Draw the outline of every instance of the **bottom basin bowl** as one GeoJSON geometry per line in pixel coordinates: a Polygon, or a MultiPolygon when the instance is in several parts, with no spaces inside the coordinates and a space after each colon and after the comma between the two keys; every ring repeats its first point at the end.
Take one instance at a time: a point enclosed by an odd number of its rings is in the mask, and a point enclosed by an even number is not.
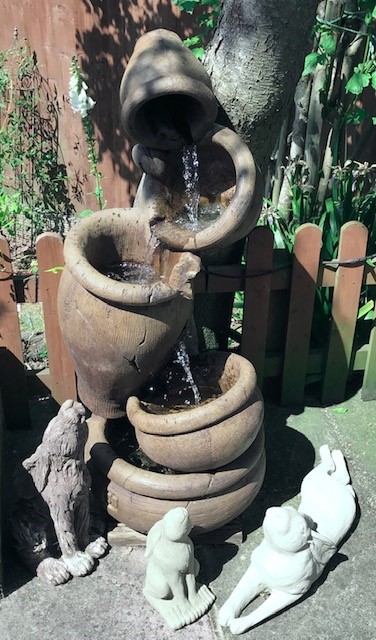
{"type": "Polygon", "coordinates": [[[262,427],[252,445],[238,458],[229,464],[212,471],[167,475],[138,468],[116,455],[105,435],[105,421],[94,417],[89,421],[88,462],[93,479],[93,490],[105,503],[108,513],[118,521],[137,531],[145,533],[173,507],[187,507],[193,526],[193,536],[220,528],[238,516],[253,502],[261,487],[265,473],[264,433],[262,427]],[[104,479],[108,495],[102,491],[104,479]]]}

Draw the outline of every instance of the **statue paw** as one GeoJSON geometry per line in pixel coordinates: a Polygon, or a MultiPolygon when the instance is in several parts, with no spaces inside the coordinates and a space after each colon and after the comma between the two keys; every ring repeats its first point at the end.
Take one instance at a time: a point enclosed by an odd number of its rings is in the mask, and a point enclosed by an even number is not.
{"type": "Polygon", "coordinates": [[[192,607],[194,618],[196,620],[206,613],[215,599],[214,595],[207,586],[203,585],[195,595],[189,598],[189,602],[192,607]]]}
{"type": "Polygon", "coordinates": [[[98,538],[86,546],[85,553],[89,554],[91,557],[96,559],[102,557],[106,552],[108,548],[108,544],[103,536],[98,538]]]}
{"type": "Polygon", "coordinates": [[[37,576],[43,581],[54,586],[56,586],[67,582],[70,578],[71,574],[65,565],[61,560],[54,558],[46,558],[38,565],[37,570],[37,576]]]}
{"type": "Polygon", "coordinates": [[[231,622],[234,620],[234,611],[232,607],[230,607],[226,602],[221,608],[219,611],[218,616],[218,620],[220,625],[224,627],[229,627],[231,622]]]}
{"type": "Polygon", "coordinates": [[[237,635],[242,633],[246,631],[251,625],[247,624],[248,623],[244,621],[244,618],[236,618],[231,620],[229,624],[229,628],[232,634],[237,635]]]}
{"type": "Polygon", "coordinates": [[[189,606],[188,602],[187,605],[183,607],[172,603],[166,612],[165,619],[168,624],[172,629],[177,630],[193,622],[193,618],[191,621],[191,616],[189,610],[189,606]]]}
{"type": "Polygon", "coordinates": [[[210,590],[206,585],[202,585],[199,590],[197,595],[203,603],[207,607],[211,606],[215,600],[216,597],[210,590]]]}
{"type": "Polygon", "coordinates": [[[94,565],[94,558],[86,552],[77,551],[74,555],[70,556],[62,556],[62,560],[65,566],[72,576],[84,576],[88,574],[92,569],[94,565]]]}

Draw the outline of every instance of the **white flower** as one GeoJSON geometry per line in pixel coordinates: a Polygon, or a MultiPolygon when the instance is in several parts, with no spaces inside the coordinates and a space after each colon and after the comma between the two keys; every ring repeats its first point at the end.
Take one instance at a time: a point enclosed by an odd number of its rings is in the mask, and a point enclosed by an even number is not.
{"type": "Polygon", "coordinates": [[[71,107],[74,112],[79,112],[82,118],[86,117],[88,112],[94,107],[95,103],[87,94],[86,92],[88,88],[87,84],[76,76],[72,75],[69,82],[69,94],[71,107]]]}

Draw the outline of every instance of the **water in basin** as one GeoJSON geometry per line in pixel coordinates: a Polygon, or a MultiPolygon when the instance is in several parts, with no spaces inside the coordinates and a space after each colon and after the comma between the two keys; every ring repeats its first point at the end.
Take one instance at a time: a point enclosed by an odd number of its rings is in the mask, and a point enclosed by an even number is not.
{"type": "Polygon", "coordinates": [[[100,269],[101,273],[114,280],[121,282],[126,282],[130,284],[149,284],[157,280],[157,276],[152,266],[147,263],[140,263],[128,261],[123,261],[121,262],[111,264],[100,269]]]}

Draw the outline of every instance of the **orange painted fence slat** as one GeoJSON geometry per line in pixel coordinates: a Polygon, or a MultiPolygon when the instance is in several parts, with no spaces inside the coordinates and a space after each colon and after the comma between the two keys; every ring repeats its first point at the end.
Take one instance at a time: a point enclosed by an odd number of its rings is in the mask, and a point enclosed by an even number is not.
{"type": "Polygon", "coordinates": [[[45,233],[37,238],[36,247],[38,264],[40,299],[43,305],[45,328],[50,374],[50,384],[52,396],[60,405],[68,398],[77,399],[76,380],[73,365],[64,343],[60,329],[57,312],[57,298],[58,288],[61,276],[61,269],[54,273],[51,269],[64,266],[63,243],[61,238],[58,234],[50,233],[45,233]]]}
{"type": "MultiPolygon", "coordinates": [[[[336,274],[332,305],[332,321],[328,347],[328,354],[323,384],[322,399],[323,403],[330,403],[341,402],[344,398],[347,379],[349,371],[359,304],[359,300],[362,284],[364,268],[363,264],[339,266],[336,274]]],[[[341,230],[338,258],[340,262],[347,261],[366,255],[368,233],[366,227],[359,222],[351,221],[344,225],[341,230]]]]}
{"type": "Polygon", "coordinates": [[[0,238],[0,387],[3,399],[5,419],[8,428],[17,428],[24,429],[30,427],[30,419],[27,395],[26,377],[24,368],[23,353],[12,268],[9,246],[6,240],[0,238]]]}
{"type": "Polygon", "coordinates": [[[319,227],[309,223],[301,226],[297,231],[295,237],[290,300],[282,382],[281,400],[282,404],[303,404],[305,382],[307,371],[309,350],[314,302],[320,255],[322,233],[319,227]]]}
{"type": "Polygon", "coordinates": [[[241,345],[241,354],[252,362],[256,370],[259,386],[262,386],[264,373],[267,332],[273,260],[273,233],[269,228],[260,226],[255,228],[249,236],[248,241],[246,260],[246,272],[244,292],[243,327],[241,345]]]}

